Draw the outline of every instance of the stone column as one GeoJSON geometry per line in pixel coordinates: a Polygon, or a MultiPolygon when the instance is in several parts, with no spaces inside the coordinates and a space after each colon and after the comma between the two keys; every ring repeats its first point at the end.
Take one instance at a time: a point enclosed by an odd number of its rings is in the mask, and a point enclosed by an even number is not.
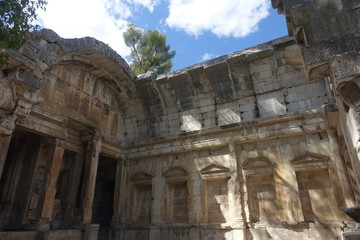
{"type": "Polygon", "coordinates": [[[49,169],[45,185],[45,191],[43,199],[43,203],[41,208],[41,212],[39,222],[39,231],[49,230],[50,221],[52,220],[56,190],[56,186],[61,167],[64,153],[63,141],[59,140],[60,139],[55,139],[55,146],[53,154],[51,161],[49,165],[49,169]]]}
{"type": "Polygon", "coordinates": [[[14,115],[9,115],[5,117],[0,119],[0,180],[1,178],[6,159],[11,139],[13,131],[14,131],[15,125],[16,116],[14,115]]]}
{"type": "Polygon", "coordinates": [[[91,223],[92,213],[92,208],[95,188],[97,173],[98,166],[99,156],[101,149],[102,143],[100,134],[95,134],[93,139],[88,142],[86,154],[84,174],[84,180],[82,188],[82,222],[86,224],[91,223]]]}

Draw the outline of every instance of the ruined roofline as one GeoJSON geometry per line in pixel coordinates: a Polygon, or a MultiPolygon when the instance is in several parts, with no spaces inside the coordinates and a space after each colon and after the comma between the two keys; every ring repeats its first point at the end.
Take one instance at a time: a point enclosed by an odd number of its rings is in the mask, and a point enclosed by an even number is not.
{"type": "Polygon", "coordinates": [[[140,80],[146,78],[152,77],[153,79],[158,80],[183,74],[193,69],[199,68],[203,67],[204,68],[215,65],[225,62],[229,59],[243,55],[248,56],[255,53],[259,53],[267,50],[274,49],[274,46],[282,44],[294,43],[294,38],[290,36],[284,36],[258,45],[247,48],[225,55],[214,58],[206,61],[191,65],[187,67],[180,69],[174,71],[169,73],[156,76],[153,72],[138,75],[136,80],[140,80]]]}
{"type": "MultiPolygon", "coordinates": [[[[63,38],[57,34],[54,30],[50,29],[43,28],[43,29],[36,31],[30,33],[30,38],[34,40],[38,39],[42,39],[51,44],[56,44],[60,47],[63,52],[61,55],[68,54],[74,52],[82,52],[87,50],[99,53],[110,59],[120,66],[133,81],[136,77],[136,76],[125,59],[113,49],[108,45],[101,41],[93,37],[71,38],[63,38]]],[[[28,40],[27,42],[32,41],[28,40]]]]}

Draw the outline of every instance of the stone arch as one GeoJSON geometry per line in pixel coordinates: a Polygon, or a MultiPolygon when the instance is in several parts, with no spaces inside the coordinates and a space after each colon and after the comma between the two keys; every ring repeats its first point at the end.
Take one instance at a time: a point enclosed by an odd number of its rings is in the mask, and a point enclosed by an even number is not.
{"type": "MultiPolygon", "coordinates": [[[[116,99],[109,107],[118,107],[119,111],[119,115],[113,116],[113,120],[106,124],[115,126],[114,122],[119,122],[118,124],[121,128],[126,129],[122,134],[123,141],[131,141],[138,140],[139,136],[137,122],[146,119],[143,105],[139,99],[137,90],[135,84],[136,77],[125,60],[107,45],[93,38],[88,37],[77,39],[64,39],[58,36],[54,31],[47,29],[43,29],[32,33],[29,40],[20,51],[23,57],[31,59],[24,64],[26,69],[39,80],[40,88],[47,84],[46,81],[55,69],[76,68],[93,76],[96,81],[110,89],[112,97],[116,99]]],[[[114,129],[108,132],[118,132],[118,127],[114,129]]],[[[65,81],[64,85],[70,84],[65,81]]],[[[99,100],[95,98],[94,102],[99,100]]]]}

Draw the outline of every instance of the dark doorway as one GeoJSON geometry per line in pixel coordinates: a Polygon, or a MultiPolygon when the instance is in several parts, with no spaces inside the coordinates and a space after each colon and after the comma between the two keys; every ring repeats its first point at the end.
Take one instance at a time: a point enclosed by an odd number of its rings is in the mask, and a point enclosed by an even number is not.
{"type": "Polygon", "coordinates": [[[3,230],[8,228],[12,229],[19,228],[24,224],[26,224],[26,217],[28,201],[36,162],[40,144],[40,136],[26,132],[17,131],[13,134],[6,159],[4,168],[0,183],[0,223],[3,227],[3,230]]]}
{"type": "Polygon", "coordinates": [[[92,224],[100,224],[98,240],[109,240],[110,228],[113,213],[114,195],[115,185],[116,169],[117,161],[108,157],[100,156],[99,161],[96,182],[94,198],[92,213],[92,224]]]}

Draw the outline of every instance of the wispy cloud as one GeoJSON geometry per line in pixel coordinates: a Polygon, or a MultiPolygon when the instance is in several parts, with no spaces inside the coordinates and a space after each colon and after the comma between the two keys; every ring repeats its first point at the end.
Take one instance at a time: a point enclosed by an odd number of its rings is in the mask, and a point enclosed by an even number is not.
{"type": "Polygon", "coordinates": [[[214,54],[208,53],[204,53],[201,57],[201,61],[206,61],[210,59],[215,58],[214,54]]]}
{"type": "Polygon", "coordinates": [[[169,11],[169,15],[166,20],[167,24],[171,27],[183,30],[192,35],[202,35],[205,31],[209,31],[219,36],[223,36],[244,37],[257,30],[259,22],[269,15],[270,1],[268,0],[224,0],[220,1],[216,0],[170,0],[169,11]]]}
{"type": "Polygon", "coordinates": [[[151,12],[155,11],[154,10],[154,8],[158,3],[159,5],[160,0],[126,0],[131,4],[136,4],[142,6],[146,8],[151,12]]]}

